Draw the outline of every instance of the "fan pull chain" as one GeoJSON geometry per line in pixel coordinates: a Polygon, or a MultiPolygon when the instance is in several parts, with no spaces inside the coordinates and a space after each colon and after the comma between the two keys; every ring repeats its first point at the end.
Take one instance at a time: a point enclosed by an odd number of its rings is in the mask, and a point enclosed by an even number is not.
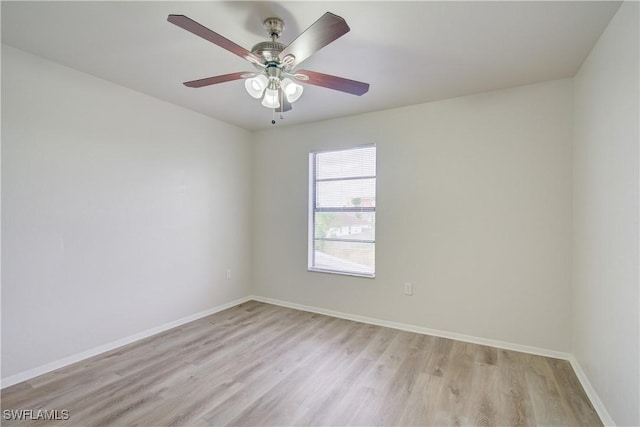
{"type": "MultiPolygon", "coordinates": [[[[281,96],[280,102],[280,106],[281,112],[279,115],[279,119],[282,120],[284,119],[283,113],[284,105],[284,94],[282,90],[280,90],[280,98],[281,96]]],[[[277,108],[274,108],[272,112],[272,117],[271,124],[275,126],[276,122],[275,117],[277,108]]]]}
{"type": "Polygon", "coordinates": [[[282,120],[284,119],[283,112],[284,114],[284,92],[281,88],[280,90],[280,94],[281,98],[280,103],[280,112],[279,119],[282,120]]]}

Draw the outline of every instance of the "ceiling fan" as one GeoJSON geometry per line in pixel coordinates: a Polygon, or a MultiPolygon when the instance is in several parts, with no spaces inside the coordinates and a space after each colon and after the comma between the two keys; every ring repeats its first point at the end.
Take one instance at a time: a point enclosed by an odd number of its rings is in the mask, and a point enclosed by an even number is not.
{"type": "Polygon", "coordinates": [[[282,112],[290,110],[292,103],[299,99],[303,91],[303,86],[295,82],[302,82],[360,96],[368,91],[370,84],[308,70],[295,70],[298,65],[322,48],[351,30],[344,19],[328,11],[287,46],[277,41],[285,27],[283,21],[275,16],[264,20],[264,26],[272,40],[258,43],[249,51],[184,15],[169,15],[167,21],[190,32],[239,56],[251,63],[256,68],[257,72],[238,72],[190,81],[184,83],[187,87],[197,88],[235,80],[244,79],[247,92],[256,99],[262,98],[262,105],[275,111],[282,112]]]}

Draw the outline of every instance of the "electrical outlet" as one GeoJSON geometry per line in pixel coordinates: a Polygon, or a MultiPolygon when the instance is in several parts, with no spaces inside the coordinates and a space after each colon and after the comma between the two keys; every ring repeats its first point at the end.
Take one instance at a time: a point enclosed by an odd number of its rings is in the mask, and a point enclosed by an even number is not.
{"type": "Polygon", "coordinates": [[[231,269],[227,269],[226,272],[226,279],[229,280],[231,279],[231,269]]]}
{"type": "Polygon", "coordinates": [[[413,288],[412,283],[408,282],[405,282],[404,285],[404,294],[407,295],[413,295],[413,288]]]}

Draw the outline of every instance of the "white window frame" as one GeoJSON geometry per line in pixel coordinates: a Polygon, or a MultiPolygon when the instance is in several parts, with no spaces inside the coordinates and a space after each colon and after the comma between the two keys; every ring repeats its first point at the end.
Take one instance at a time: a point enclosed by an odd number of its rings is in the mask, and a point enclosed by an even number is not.
{"type": "MultiPolygon", "coordinates": [[[[326,269],[315,267],[315,241],[320,239],[315,238],[315,212],[371,212],[375,213],[377,207],[320,208],[316,207],[316,182],[341,181],[360,179],[368,179],[372,178],[376,179],[376,186],[375,188],[377,196],[377,174],[372,176],[359,176],[343,178],[339,178],[317,179],[316,166],[316,154],[339,151],[346,151],[377,146],[374,144],[361,145],[342,148],[314,150],[309,153],[309,199],[308,222],[308,271],[315,272],[335,274],[368,278],[375,278],[375,258],[373,273],[366,273],[354,271],[326,269]]],[[[375,249],[375,236],[373,240],[362,240],[331,238],[324,238],[319,240],[330,240],[337,241],[369,243],[373,244],[375,249]]],[[[376,149],[376,164],[377,162],[377,147],[376,149]]]]}

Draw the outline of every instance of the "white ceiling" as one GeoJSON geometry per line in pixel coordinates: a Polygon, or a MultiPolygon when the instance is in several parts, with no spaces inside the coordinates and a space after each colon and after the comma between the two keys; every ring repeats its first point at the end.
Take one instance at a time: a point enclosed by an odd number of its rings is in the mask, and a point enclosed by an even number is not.
{"type": "Polygon", "coordinates": [[[276,126],[314,121],[415,104],[520,85],[573,76],[620,5],[619,1],[454,2],[398,1],[340,2],[313,1],[297,2],[173,2],[164,1],[110,2],[79,1],[63,2],[2,2],[2,42],[70,67],[244,128],[252,130],[271,127],[271,112],[244,91],[242,80],[196,89],[184,87],[181,82],[254,68],[240,58],[166,21],[168,14],[184,14],[250,50],[255,43],[268,39],[261,24],[264,18],[274,15],[284,19],[286,27],[280,41],[287,44],[328,10],[343,17],[352,30],[302,63],[302,68],[371,83],[370,91],[361,97],[308,85],[302,97],[276,126]]]}

